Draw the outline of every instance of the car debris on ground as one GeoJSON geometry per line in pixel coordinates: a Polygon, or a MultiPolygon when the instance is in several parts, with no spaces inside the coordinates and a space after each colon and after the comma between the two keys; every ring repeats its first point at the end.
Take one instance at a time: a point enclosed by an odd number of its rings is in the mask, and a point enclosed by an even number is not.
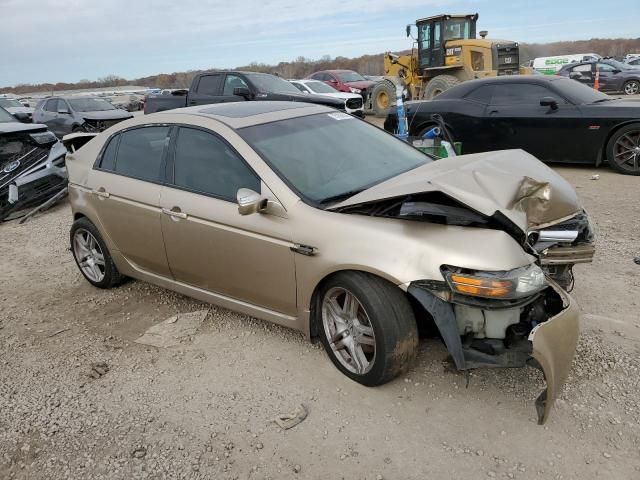
{"type": "Polygon", "coordinates": [[[171,317],[159,324],[150,327],[142,336],[135,340],[136,343],[153,346],[160,348],[167,348],[180,345],[184,340],[194,335],[209,313],[209,309],[204,309],[198,311],[180,314],[171,317]]]}

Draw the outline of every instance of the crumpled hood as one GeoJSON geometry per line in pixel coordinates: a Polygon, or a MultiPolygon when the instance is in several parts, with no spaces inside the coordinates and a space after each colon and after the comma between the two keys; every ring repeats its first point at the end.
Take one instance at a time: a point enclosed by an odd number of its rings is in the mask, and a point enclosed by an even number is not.
{"type": "Polygon", "coordinates": [[[380,183],[332,207],[331,210],[414,194],[438,191],[487,216],[492,216],[497,210],[505,215],[524,232],[571,216],[581,211],[575,191],[569,183],[551,169],[531,155],[521,150],[503,150],[455,157],[434,161],[380,183]]]}
{"type": "Polygon", "coordinates": [[[4,108],[12,114],[33,114],[34,110],[33,108],[27,107],[7,107],[9,108],[4,108]]]}
{"type": "Polygon", "coordinates": [[[92,120],[106,120],[125,119],[132,118],[134,115],[124,110],[117,109],[113,110],[108,110],[89,112],[78,112],[79,115],[85,119],[92,120]]]}

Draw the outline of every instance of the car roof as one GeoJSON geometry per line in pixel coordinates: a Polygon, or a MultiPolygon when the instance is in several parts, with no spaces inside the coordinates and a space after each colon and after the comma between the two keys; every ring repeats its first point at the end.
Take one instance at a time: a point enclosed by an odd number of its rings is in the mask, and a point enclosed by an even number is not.
{"type": "Polygon", "coordinates": [[[273,101],[253,101],[249,102],[235,102],[205,105],[175,109],[133,118],[141,119],[140,123],[149,123],[152,119],[161,122],[166,115],[206,117],[221,122],[234,129],[277,121],[320,113],[336,113],[336,109],[320,105],[301,102],[273,101]]]}
{"type": "Polygon", "coordinates": [[[468,93],[483,85],[490,85],[495,83],[506,84],[521,84],[525,83],[529,84],[533,83],[538,84],[549,84],[554,82],[573,81],[566,77],[555,75],[510,75],[504,76],[487,77],[480,79],[471,80],[460,84],[440,94],[436,99],[458,98],[464,96],[468,93]]]}

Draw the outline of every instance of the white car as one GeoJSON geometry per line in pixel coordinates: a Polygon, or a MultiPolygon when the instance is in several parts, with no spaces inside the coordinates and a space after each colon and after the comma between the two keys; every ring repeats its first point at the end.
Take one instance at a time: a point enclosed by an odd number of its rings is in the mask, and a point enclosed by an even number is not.
{"type": "Polygon", "coordinates": [[[5,97],[0,97],[0,106],[6,110],[12,115],[19,121],[23,123],[31,123],[34,109],[23,105],[17,100],[13,98],[5,97]]]}
{"type": "Polygon", "coordinates": [[[310,94],[314,94],[331,97],[345,99],[345,110],[347,113],[361,117],[364,117],[364,113],[363,100],[361,95],[352,93],[340,92],[324,82],[316,80],[290,80],[290,82],[303,93],[310,94]]]}

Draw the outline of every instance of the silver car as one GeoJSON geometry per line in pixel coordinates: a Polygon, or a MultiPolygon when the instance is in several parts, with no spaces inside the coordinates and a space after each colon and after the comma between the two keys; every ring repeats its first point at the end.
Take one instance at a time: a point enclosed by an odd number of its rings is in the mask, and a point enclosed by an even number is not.
{"type": "Polygon", "coordinates": [[[59,136],[74,132],[100,132],[114,125],[119,122],[134,117],[131,113],[117,108],[105,99],[90,97],[48,97],[40,102],[36,107],[33,116],[33,122],[47,125],[52,132],[59,136]]]}

